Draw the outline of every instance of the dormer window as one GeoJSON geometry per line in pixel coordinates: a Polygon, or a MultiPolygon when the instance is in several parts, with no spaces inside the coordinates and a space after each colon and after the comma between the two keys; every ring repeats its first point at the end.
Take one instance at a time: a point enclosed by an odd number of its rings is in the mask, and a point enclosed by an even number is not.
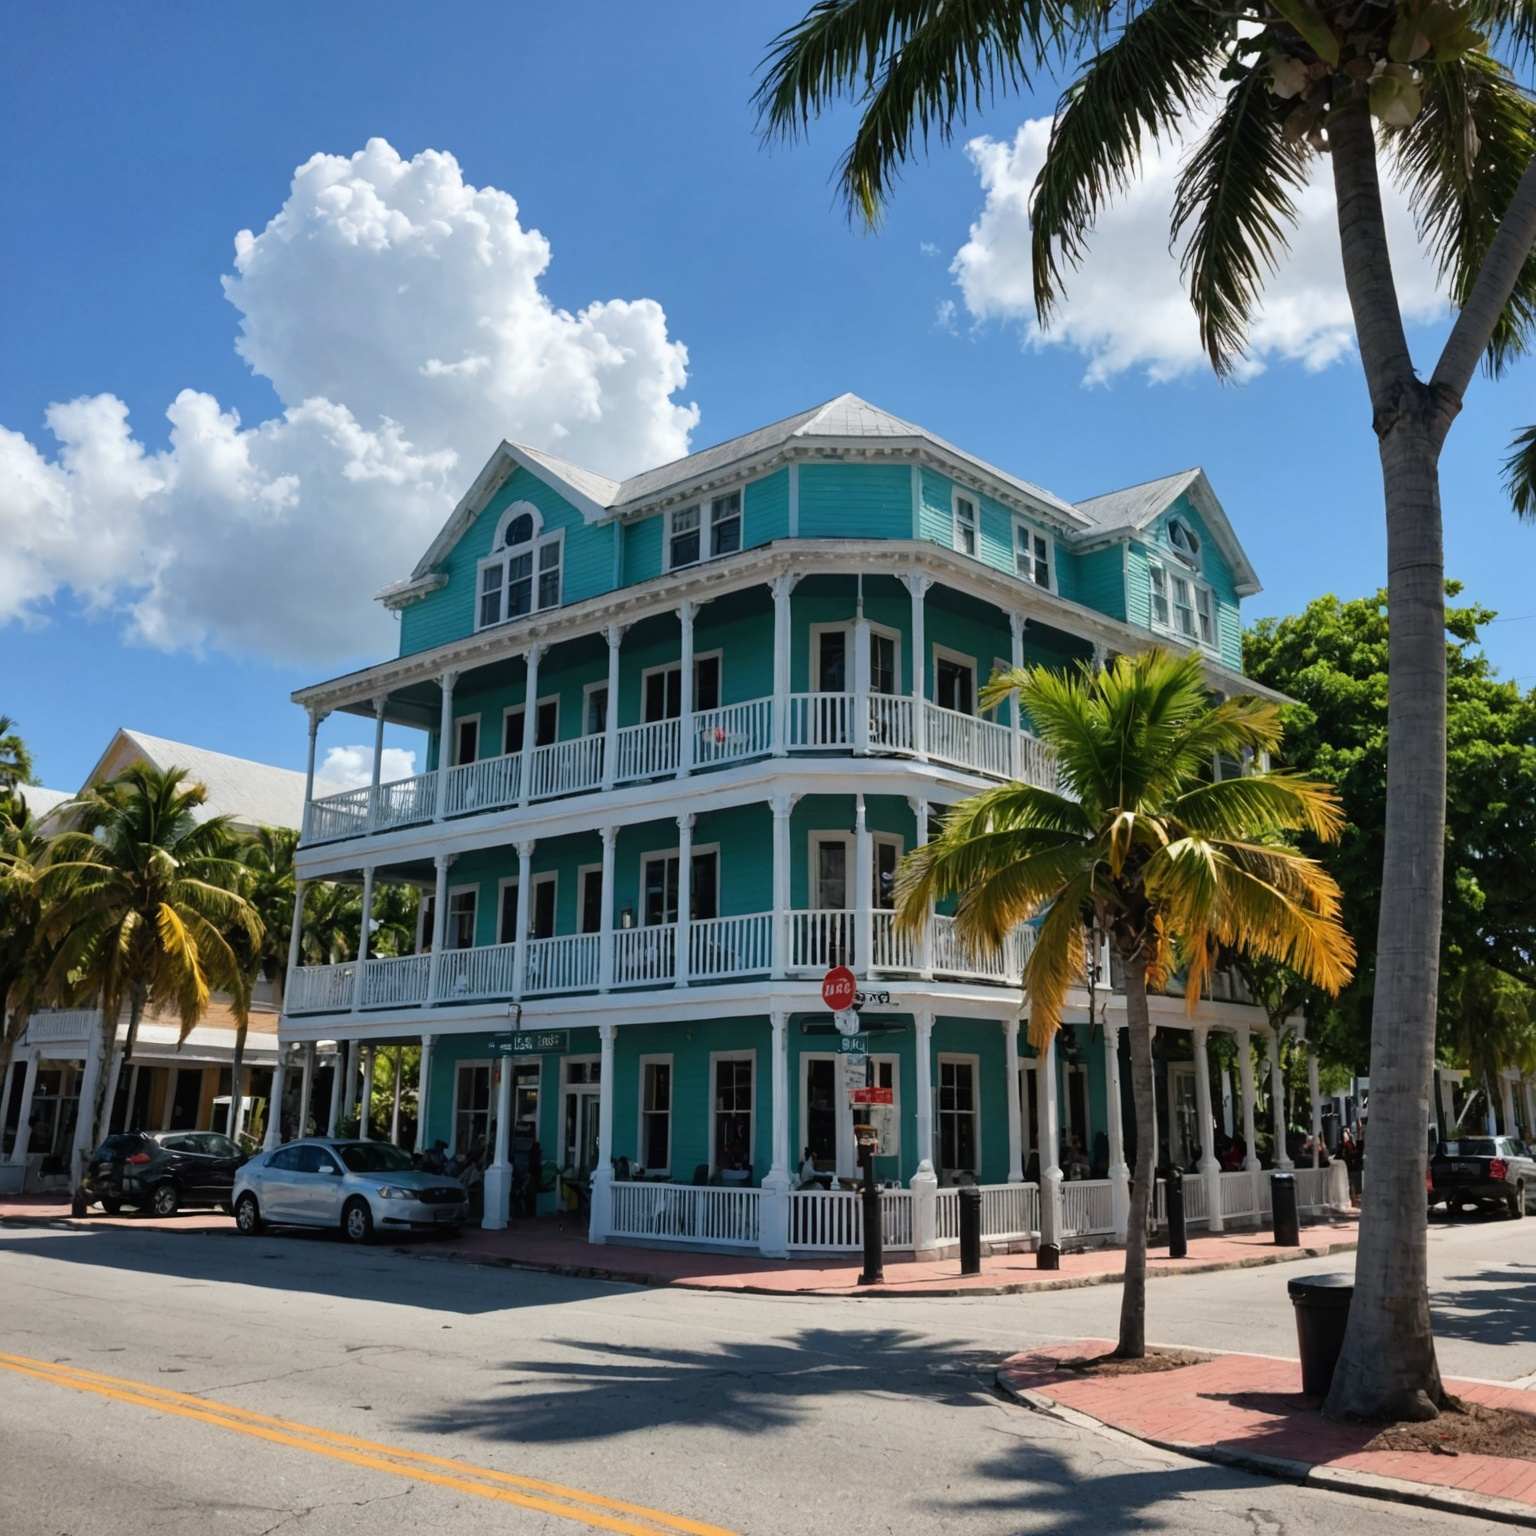
{"type": "Polygon", "coordinates": [[[1167,523],[1167,535],[1169,543],[1176,554],[1188,565],[1198,568],[1200,559],[1201,541],[1198,534],[1183,518],[1175,516],[1167,523]]]}
{"type": "Polygon", "coordinates": [[[492,544],[492,553],[478,564],[477,629],[516,619],[560,604],[563,548],[563,530],[543,533],[541,513],[528,502],[516,503],[504,513],[492,544]]]}
{"type": "Polygon", "coordinates": [[[1150,627],[1212,651],[1218,648],[1215,602],[1211,588],[1183,569],[1153,561],[1148,564],[1150,627]]]}
{"type": "Polygon", "coordinates": [[[953,547],[960,553],[973,557],[977,555],[978,535],[977,505],[973,499],[956,491],[953,502],[953,547]]]}

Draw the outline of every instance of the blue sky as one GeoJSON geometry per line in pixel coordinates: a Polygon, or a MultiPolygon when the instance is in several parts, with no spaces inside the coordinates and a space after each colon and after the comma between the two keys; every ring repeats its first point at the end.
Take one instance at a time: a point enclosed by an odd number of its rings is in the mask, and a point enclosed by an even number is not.
{"type": "MultiPolygon", "coordinates": [[[[698,407],[695,448],[850,389],[1068,497],[1082,497],[1196,463],[1205,465],[1266,585],[1249,615],[1292,611],[1320,591],[1365,592],[1384,579],[1379,479],[1362,383],[1352,355],[1313,370],[1338,342],[1323,322],[1327,221],[1310,229],[1297,263],[1317,270],[1289,296],[1257,377],[1232,385],[1183,364],[1168,320],[1150,334],[1139,274],[1167,257],[1140,209],[1102,228],[1106,259],[1055,345],[1031,345],[1011,308],[1006,269],[1018,246],[1005,195],[1030,162],[1020,124],[1046,114],[1055,91],[998,105],[967,130],[995,141],[990,162],[942,144],[909,175],[877,236],[849,228],[830,181],[850,119],[823,120],[806,145],[761,149],[748,98],[767,39],[799,6],[457,6],[450,11],[381,4],[220,9],[178,4],[9,8],[0,27],[0,271],[0,424],[51,463],[59,448],[43,421],[49,404],[108,393],[124,403],[135,441],[151,457],[169,448],[168,408],[181,390],[203,391],[250,430],[296,404],[234,350],[241,316],[222,291],[239,229],[261,231],[284,204],[295,169],[318,152],[349,157],[380,136],[406,160],[430,148],[456,156],[465,183],[511,194],[523,230],[541,230],[552,250],[537,289],[557,310],[643,297],[664,310],[665,345],[687,347],[687,377],[670,401],[698,407]],[[958,275],[950,267],[982,219],[958,275]]],[[[6,540],[0,558],[0,711],[20,720],[46,784],[74,788],[120,724],[259,759],[302,766],[305,730],[289,690],[388,653],[348,560],[333,545],[308,559],[231,514],[228,503],[183,492],[175,520],[136,522],[133,505],[98,491],[70,502],[71,549],[40,554],[24,617],[6,608],[6,540]],[[209,553],[136,629],[128,613],[146,569],[201,543],[209,553]],[[308,633],[284,602],[358,613],[356,644],[308,633]],[[190,582],[206,615],[191,638],[175,621],[190,582]]],[[[1526,364],[1497,387],[1478,381],[1443,466],[1450,573],[1511,621],[1536,613],[1528,579],[1536,532],[1515,524],[1497,483],[1508,433],[1531,414],[1533,369],[1526,364]]],[[[369,325],[352,325],[327,386],[372,431],[393,377],[369,325]]],[[[259,297],[262,317],[289,316],[300,333],[336,306],[335,277],[282,269],[259,297]]],[[[1503,671],[1536,685],[1536,619],[1491,628],[1488,646],[1503,671]]],[[[463,489],[495,443],[464,444],[444,481],[463,489]]],[[[306,486],[299,516],[332,522],[327,490],[306,486]]],[[[290,336],[294,379],[326,370],[290,336]]],[[[331,721],[327,744],[363,742],[365,727],[331,721]]],[[[1419,358],[1431,363],[1438,321],[1413,328],[1419,358]]],[[[653,410],[630,439],[669,441],[653,410]]],[[[365,516],[393,518],[382,492],[365,516]]]]}

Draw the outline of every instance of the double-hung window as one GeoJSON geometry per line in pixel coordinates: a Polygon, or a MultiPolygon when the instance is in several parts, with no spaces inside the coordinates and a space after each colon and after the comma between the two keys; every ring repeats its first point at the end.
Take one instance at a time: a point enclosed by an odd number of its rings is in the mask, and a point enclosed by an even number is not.
{"type": "Polygon", "coordinates": [[[973,1060],[941,1057],[939,1063],[939,1156],[941,1169],[946,1173],[964,1171],[975,1172],[978,1166],[976,1066],[973,1060]]]}
{"type": "Polygon", "coordinates": [[[641,1060],[641,1093],[638,1161],[648,1174],[668,1173],[670,1169],[670,1121],[672,1102],[672,1061],[670,1057],[648,1057],[641,1060]]]}
{"type": "Polygon", "coordinates": [[[536,514],[531,509],[509,517],[501,529],[492,553],[479,563],[477,628],[483,628],[560,605],[564,534],[559,530],[544,534],[536,514]]]}
{"type": "Polygon", "coordinates": [[[1217,647],[1216,611],[1213,590],[1191,573],[1153,561],[1148,565],[1150,627],[1211,650],[1217,647]]]}
{"type": "Polygon", "coordinates": [[[1036,530],[1024,521],[1015,519],[1015,550],[1016,574],[1021,578],[1045,589],[1052,588],[1051,565],[1052,545],[1048,536],[1036,530]]]}
{"type": "Polygon", "coordinates": [[[750,1056],[722,1056],[715,1059],[712,1085],[713,1095],[712,1166],[714,1170],[751,1168],[754,1138],[752,1132],[754,1059],[750,1056]]]}
{"type": "Polygon", "coordinates": [[[1173,572],[1170,579],[1172,591],[1174,626],[1177,633],[1186,638],[1193,639],[1196,635],[1194,600],[1194,583],[1189,577],[1173,572]]]}
{"type": "Polygon", "coordinates": [[[973,557],[977,554],[978,540],[978,523],[976,502],[956,491],[953,504],[953,546],[958,552],[973,557]]]}
{"type": "Polygon", "coordinates": [[[671,510],[668,519],[668,569],[676,569],[698,563],[701,555],[700,507],[695,504],[671,510]]]}
{"type": "Polygon", "coordinates": [[[1170,609],[1166,571],[1162,565],[1153,562],[1149,567],[1150,607],[1150,620],[1152,628],[1165,630],[1170,628],[1170,609]]]}
{"type": "Polygon", "coordinates": [[[710,556],[715,558],[737,552],[742,546],[742,493],[738,490],[713,499],[711,503],[710,526],[710,556]]]}
{"type": "Polygon", "coordinates": [[[673,570],[693,565],[706,558],[717,558],[737,552],[742,548],[742,492],[737,490],[713,498],[707,502],[673,509],[668,515],[667,528],[668,569],[673,570]]]}
{"type": "Polygon", "coordinates": [[[1200,641],[1204,646],[1214,648],[1217,642],[1215,626],[1213,597],[1209,588],[1197,584],[1195,591],[1195,602],[1200,641]]]}

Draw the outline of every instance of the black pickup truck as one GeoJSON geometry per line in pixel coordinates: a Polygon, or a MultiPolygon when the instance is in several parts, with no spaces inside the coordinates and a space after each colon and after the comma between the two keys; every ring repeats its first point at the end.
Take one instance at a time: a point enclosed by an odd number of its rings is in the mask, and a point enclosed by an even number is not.
{"type": "Polygon", "coordinates": [[[1445,1203],[1452,1212],[1462,1205],[1502,1206],[1513,1219],[1525,1216],[1529,1194],[1536,1193],[1536,1162],[1523,1142],[1511,1137],[1472,1136],[1440,1141],[1430,1164],[1429,1204],[1445,1203]]]}

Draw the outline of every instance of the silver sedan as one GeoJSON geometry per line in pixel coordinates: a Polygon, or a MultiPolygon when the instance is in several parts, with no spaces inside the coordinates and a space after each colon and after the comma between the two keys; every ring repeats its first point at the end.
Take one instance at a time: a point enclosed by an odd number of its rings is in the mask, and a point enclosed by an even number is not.
{"type": "Polygon", "coordinates": [[[457,1178],[416,1170],[407,1154],[388,1143],[308,1137],[250,1159],[238,1171],[233,1190],[233,1207],[238,1230],[252,1236],[267,1224],[339,1228],[350,1241],[366,1244],[381,1230],[456,1230],[468,1218],[468,1193],[457,1178]]]}

